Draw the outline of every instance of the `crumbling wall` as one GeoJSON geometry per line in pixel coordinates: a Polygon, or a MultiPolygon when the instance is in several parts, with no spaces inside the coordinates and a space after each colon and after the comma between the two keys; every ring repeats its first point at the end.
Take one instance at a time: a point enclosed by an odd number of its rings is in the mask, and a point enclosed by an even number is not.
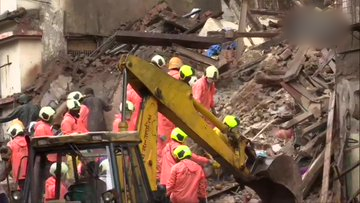
{"type": "MultiPolygon", "coordinates": [[[[83,34],[106,35],[111,34],[113,30],[119,27],[123,23],[130,21],[132,21],[144,16],[144,14],[160,1],[156,0],[130,0],[132,1],[124,0],[115,1],[109,0],[64,0],[61,4],[65,13],[65,32],[83,34]]],[[[167,0],[168,4],[176,13],[183,14],[189,12],[191,9],[196,7],[201,8],[205,11],[210,10],[218,11],[221,10],[221,2],[217,0],[184,0],[180,1],[174,0],[167,0]]]]}

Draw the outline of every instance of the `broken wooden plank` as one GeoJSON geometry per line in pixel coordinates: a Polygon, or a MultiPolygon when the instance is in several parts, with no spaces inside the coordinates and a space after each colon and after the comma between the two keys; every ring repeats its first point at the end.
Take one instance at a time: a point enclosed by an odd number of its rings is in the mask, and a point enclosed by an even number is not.
{"type": "Polygon", "coordinates": [[[302,129],[301,133],[303,137],[304,136],[308,134],[321,128],[326,126],[327,118],[326,120],[325,118],[321,120],[310,125],[303,129],[302,129]]]}
{"type": "Polygon", "coordinates": [[[215,37],[225,37],[229,39],[244,38],[271,38],[275,37],[281,33],[279,32],[267,32],[263,31],[247,32],[230,32],[224,33],[226,32],[209,31],[207,34],[207,36],[215,37]]]}
{"type": "Polygon", "coordinates": [[[315,146],[317,146],[324,142],[325,141],[326,131],[324,131],[311,140],[305,145],[300,148],[299,153],[302,157],[312,157],[315,149],[315,146]]]}
{"type": "Polygon", "coordinates": [[[267,57],[268,56],[264,55],[254,60],[242,65],[238,68],[237,69],[225,72],[222,74],[220,74],[222,78],[225,78],[231,75],[234,75],[238,73],[238,72],[242,73],[243,72],[249,71],[249,69],[253,69],[253,68],[267,57]]]}
{"type": "MultiPolygon", "coordinates": [[[[322,51],[321,49],[321,52],[323,56],[319,59],[319,63],[318,68],[313,75],[313,77],[318,75],[324,68],[327,65],[334,59],[335,55],[335,51],[333,50],[328,51],[327,49],[323,49],[322,51]]],[[[334,68],[333,66],[335,65],[331,65],[332,69],[334,68]]]]}
{"type": "Polygon", "coordinates": [[[271,48],[269,47],[275,46],[279,44],[287,38],[283,35],[281,34],[263,43],[253,47],[250,47],[251,50],[268,50],[271,48]]]}
{"type": "Polygon", "coordinates": [[[324,203],[328,202],[328,198],[329,194],[328,195],[329,187],[330,166],[331,161],[332,149],[332,137],[333,133],[334,115],[335,109],[334,111],[335,105],[335,94],[336,93],[332,92],[330,98],[328,112],[327,128],[326,139],[324,158],[324,162],[323,175],[321,192],[320,199],[320,203],[324,203]]]}
{"type": "Polygon", "coordinates": [[[280,82],[281,86],[294,98],[297,104],[301,106],[304,110],[309,111],[309,109],[308,109],[311,103],[311,101],[307,98],[305,97],[300,93],[290,84],[284,82],[280,82]]]}
{"type": "Polygon", "coordinates": [[[262,26],[263,27],[259,20],[256,17],[252,16],[252,15],[248,10],[247,15],[247,17],[249,21],[254,29],[254,30],[258,31],[262,30],[262,26]]]}
{"type": "Polygon", "coordinates": [[[179,45],[175,44],[172,45],[173,50],[180,54],[185,56],[202,63],[209,65],[213,65],[217,67],[218,67],[218,61],[203,55],[194,51],[188,49],[179,45]]]}
{"type": "Polygon", "coordinates": [[[317,97],[313,95],[301,84],[300,85],[298,81],[293,81],[295,82],[291,82],[287,83],[289,84],[295,89],[302,95],[308,99],[313,102],[317,102],[318,101],[318,97],[317,97]]]}
{"type": "Polygon", "coordinates": [[[280,11],[274,11],[262,9],[250,9],[250,11],[252,14],[265,15],[278,16],[285,15],[285,13],[280,11]]]}
{"type": "Polygon", "coordinates": [[[230,40],[220,37],[202,37],[194,35],[180,34],[173,34],[155,33],[147,32],[125,31],[118,31],[116,35],[116,39],[118,43],[137,44],[141,45],[164,46],[172,46],[173,43],[178,44],[185,47],[192,48],[204,49],[209,47],[214,44],[220,44],[230,40]]]}
{"type": "Polygon", "coordinates": [[[292,60],[287,64],[288,70],[286,73],[284,77],[284,81],[289,81],[297,77],[297,76],[300,72],[306,59],[305,55],[307,52],[309,48],[309,46],[301,46],[298,50],[294,57],[294,59],[292,60]]]}
{"type": "Polygon", "coordinates": [[[239,186],[239,184],[237,183],[233,183],[233,185],[229,186],[226,187],[221,190],[219,190],[209,193],[207,198],[210,199],[214,199],[212,198],[218,197],[218,196],[233,190],[237,189],[239,186]]]}
{"type": "Polygon", "coordinates": [[[307,172],[303,176],[302,180],[303,180],[302,184],[303,192],[303,198],[304,198],[308,195],[311,188],[313,184],[319,175],[320,175],[322,166],[323,166],[324,160],[324,151],[322,151],[310,166],[307,172]]]}
{"type": "Polygon", "coordinates": [[[200,22],[196,24],[191,27],[186,31],[183,33],[186,34],[194,33],[203,27],[206,22],[209,18],[217,18],[221,16],[222,16],[223,12],[221,11],[222,12],[218,12],[214,14],[212,14],[208,17],[201,20],[200,21],[200,22]]]}
{"type": "MultiPolygon", "coordinates": [[[[246,32],[246,25],[247,27],[246,20],[246,16],[248,8],[248,4],[249,0],[243,0],[241,4],[241,10],[240,15],[238,28],[238,32],[246,32]]],[[[237,45],[236,50],[236,59],[238,60],[240,59],[242,55],[245,50],[245,47],[244,42],[242,38],[238,37],[236,40],[237,45]]],[[[239,2],[238,5],[240,5],[239,2]]]]}
{"type": "Polygon", "coordinates": [[[311,117],[312,115],[313,117],[313,114],[309,112],[305,112],[297,115],[292,119],[283,123],[282,123],[280,127],[283,129],[288,129],[301,122],[311,117]]]}
{"type": "Polygon", "coordinates": [[[167,10],[163,10],[159,15],[166,23],[170,24],[179,29],[182,31],[186,31],[186,30],[190,29],[193,22],[186,18],[182,18],[177,16],[177,15],[172,12],[167,10]]]}

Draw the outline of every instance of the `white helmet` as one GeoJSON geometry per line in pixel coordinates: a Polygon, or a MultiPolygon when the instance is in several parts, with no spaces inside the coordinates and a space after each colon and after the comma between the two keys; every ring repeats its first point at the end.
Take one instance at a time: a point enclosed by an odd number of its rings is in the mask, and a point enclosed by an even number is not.
{"type": "Polygon", "coordinates": [[[67,100],[67,108],[70,110],[79,110],[81,106],[79,102],[80,101],[78,101],[74,99],[69,99],[71,100],[67,100]]]}
{"type": "Polygon", "coordinates": [[[84,95],[80,92],[78,91],[74,91],[74,92],[69,93],[67,97],[67,100],[73,99],[78,101],[82,99],[83,97],[84,99],[84,95]]]}
{"type": "Polygon", "coordinates": [[[192,87],[196,82],[198,80],[196,76],[192,76],[189,81],[188,84],[192,87]]]}
{"type": "Polygon", "coordinates": [[[15,137],[20,134],[23,134],[24,132],[24,127],[17,123],[15,123],[11,125],[7,131],[10,135],[11,137],[15,137]]]}
{"type": "Polygon", "coordinates": [[[158,55],[156,55],[152,57],[151,62],[152,63],[155,65],[157,65],[159,67],[164,67],[166,65],[165,60],[162,56],[158,55]]]}
{"type": "MultiPolygon", "coordinates": [[[[133,103],[127,100],[126,102],[126,106],[127,110],[131,111],[132,112],[136,111],[135,110],[135,107],[133,103]]],[[[120,104],[119,108],[121,113],[122,110],[122,103],[120,103],[120,104]]]]}
{"type": "Polygon", "coordinates": [[[56,112],[55,111],[52,107],[48,106],[44,106],[46,107],[42,107],[39,113],[39,117],[44,120],[47,121],[49,121],[50,120],[52,116],[54,116],[56,112]]]}
{"type": "Polygon", "coordinates": [[[206,68],[205,72],[205,76],[208,78],[210,78],[216,80],[219,78],[219,73],[218,69],[214,66],[210,66],[206,68]]]}
{"type": "MultiPolygon", "coordinates": [[[[69,169],[67,165],[68,164],[66,164],[63,162],[61,162],[61,168],[60,172],[62,176],[66,174],[67,173],[69,169]]],[[[56,171],[57,163],[53,163],[51,166],[49,171],[52,176],[56,176],[55,171],[56,171]]]]}
{"type": "Polygon", "coordinates": [[[106,174],[107,170],[108,172],[110,168],[109,161],[110,160],[106,159],[102,161],[101,162],[99,166],[100,170],[100,174],[106,174]]]}

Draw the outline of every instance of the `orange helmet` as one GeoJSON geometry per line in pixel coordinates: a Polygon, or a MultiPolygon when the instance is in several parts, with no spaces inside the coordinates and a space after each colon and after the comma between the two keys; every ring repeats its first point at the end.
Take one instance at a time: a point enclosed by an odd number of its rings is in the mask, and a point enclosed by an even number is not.
{"type": "Polygon", "coordinates": [[[176,57],[172,57],[169,61],[169,64],[168,69],[180,69],[180,68],[183,64],[182,60],[180,58],[176,57]]]}

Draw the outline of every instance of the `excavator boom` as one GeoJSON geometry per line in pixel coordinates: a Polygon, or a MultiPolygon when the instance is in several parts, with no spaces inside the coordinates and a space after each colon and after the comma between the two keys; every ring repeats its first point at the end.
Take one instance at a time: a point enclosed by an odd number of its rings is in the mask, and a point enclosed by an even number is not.
{"type": "MultiPolygon", "coordinates": [[[[209,122],[220,129],[223,133],[227,133],[227,127],[223,124],[212,114],[205,109],[193,99],[191,87],[186,84],[171,77],[160,69],[149,63],[148,62],[134,56],[127,56],[120,59],[119,68],[122,70],[126,69],[128,83],[140,94],[145,101],[149,98],[149,100],[152,104],[157,103],[158,111],[164,115],[176,125],[189,135],[196,143],[207,151],[224,168],[233,174],[235,178],[239,183],[247,185],[255,190],[264,202],[278,202],[282,200],[286,202],[295,202],[300,201],[300,190],[293,184],[301,180],[296,168],[291,157],[282,156],[280,159],[272,160],[255,161],[255,157],[251,157],[249,151],[250,141],[244,137],[240,136],[238,140],[238,146],[233,146],[227,143],[216,134],[209,122]],[[279,178],[277,173],[278,167],[284,164],[290,166],[291,171],[287,171],[287,178],[279,178]],[[270,165],[271,170],[267,170],[260,162],[267,163],[272,161],[277,162],[277,167],[270,165]],[[281,194],[277,194],[273,189],[278,187],[281,194]],[[279,181],[269,179],[276,177],[279,181]],[[269,171],[273,172],[270,175],[269,171]],[[275,198],[274,194],[278,195],[275,198]],[[291,182],[291,184],[286,183],[291,182]]],[[[143,125],[149,120],[155,120],[150,114],[140,119],[139,129],[141,137],[144,132],[143,125]]],[[[157,131],[148,125],[146,132],[154,133],[157,131]]],[[[144,111],[150,110],[145,107],[144,111]]]]}

